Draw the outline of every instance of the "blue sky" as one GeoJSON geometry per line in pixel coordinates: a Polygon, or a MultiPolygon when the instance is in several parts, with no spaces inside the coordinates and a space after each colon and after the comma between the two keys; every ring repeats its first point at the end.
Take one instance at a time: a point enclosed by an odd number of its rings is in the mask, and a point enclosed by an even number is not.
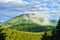
{"type": "Polygon", "coordinates": [[[60,0],[42,0],[44,1],[40,0],[0,0],[0,21],[5,21],[19,15],[26,13],[34,13],[39,17],[43,17],[50,20],[55,20],[59,18],[60,16],[60,0]]]}

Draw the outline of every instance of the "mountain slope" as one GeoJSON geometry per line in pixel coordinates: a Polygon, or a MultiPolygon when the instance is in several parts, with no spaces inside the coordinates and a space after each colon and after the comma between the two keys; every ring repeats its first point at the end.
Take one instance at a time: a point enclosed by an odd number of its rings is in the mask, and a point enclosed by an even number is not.
{"type": "Polygon", "coordinates": [[[3,23],[2,24],[2,25],[7,26],[11,26],[16,24],[25,23],[39,23],[39,20],[38,21],[37,17],[34,16],[34,14],[29,15],[31,14],[23,14],[19,16],[18,16],[7,21],[3,23]],[[37,20],[38,22],[36,22],[37,20]]]}
{"type": "Polygon", "coordinates": [[[25,23],[35,23],[41,25],[50,25],[49,21],[42,18],[39,19],[36,15],[32,13],[33,14],[23,14],[13,18],[3,23],[2,22],[2,26],[4,26],[8,27],[16,24],[25,23]],[[46,23],[46,21],[47,21],[47,22],[46,23]]]}
{"type": "Polygon", "coordinates": [[[3,29],[3,31],[1,32],[6,33],[6,37],[5,40],[41,40],[42,36],[44,33],[45,32],[34,33],[36,32],[28,32],[20,31],[9,29],[4,28],[0,28],[1,29],[3,29]]]}
{"type": "Polygon", "coordinates": [[[13,18],[3,23],[2,22],[2,27],[8,27],[15,30],[24,31],[36,32],[47,31],[48,30],[52,30],[53,26],[51,26],[51,22],[48,20],[42,18],[38,18],[35,14],[31,13],[33,14],[23,14],[13,18]]]}

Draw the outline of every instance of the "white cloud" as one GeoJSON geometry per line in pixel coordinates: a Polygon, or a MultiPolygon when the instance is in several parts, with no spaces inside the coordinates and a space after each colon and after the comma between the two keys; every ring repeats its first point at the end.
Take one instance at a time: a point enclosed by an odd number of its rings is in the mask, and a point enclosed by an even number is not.
{"type": "MultiPolygon", "coordinates": [[[[56,2],[59,2],[60,0],[57,0],[57,1],[56,0],[32,0],[30,2],[27,2],[22,0],[0,0],[0,11],[4,11],[4,13],[3,12],[1,12],[3,15],[6,14],[5,12],[9,12],[11,14],[9,15],[10,16],[10,15],[14,15],[14,12],[15,14],[19,13],[18,14],[21,13],[21,11],[25,13],[29,12],[29,13],[36,13],[36,14],[38,17],[43,17],[47,19],[51,19],[51,18],[53,19],[54,18],[56,17],[57,18],[58,16],[60,16],[60,12],[59,11],[60,11],[60,4],[58,4],[56,2]],[[2,10],[1,10],[2,9],[2,10]],[[51,11],[51,12],[50,11],[51,11]],[[11,12],[11,13],[10,12],[11,12]],[[15,13],[16,12],[16,13],[15,13]]],[[[7,15],[6,16],[7,16],[7,15]]]]}
{"type": "Polygon", "coordinates": [[[28,2],[25,2],[21,0],[0,0],[0,2],[6,3],[10,3],[21,4],[28,4],[28,2]]]}
{"type": "Polygon", "coordinates": [[[43,18],[47,20],[50,20],[51,16],[48,11],[44,11],[36,12],[27,12],[27,11],[24,13],[32,13],[37,14],[35,15],[39,18],[43,18]]]}

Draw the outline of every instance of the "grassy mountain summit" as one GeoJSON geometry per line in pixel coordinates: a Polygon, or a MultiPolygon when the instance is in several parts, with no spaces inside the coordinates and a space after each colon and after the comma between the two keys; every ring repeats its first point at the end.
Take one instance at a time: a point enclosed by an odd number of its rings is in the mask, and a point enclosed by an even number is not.
{"type": "Polygon", "coordinates": [[[39,23],[40,19],[39,21],[38,18],[33,14],[24,14],[20,15],[9,20],[1,24],[4,25],[5,27],[5,25],[9,27],[10,26],[17,24],[24,23],[39,23]]]}
{"type": "Polygon", "coordinates": [[[49,29],[53,28],[52,27],[50,21],[42,18],[38,18],[35,14],[31,13],[32,14],[25,13],[27,14],[23,14],[13,18],[3,23],[2,22],[2,27],[8,27],[12,29],[23,31],[35,31],[33,32],[37,31],[35,32],[43,31],[49,29]]]}
{"type": "Polygon", "coordinates": [[[25,13],[27,14],[23,14],[13,18],[7,21],[2,23],[2,25],[7,26],[11,26],[16,24],[25,23],[35,23],[41,25],[43,22],[44,24],[44,19],[42,18],[39,19],[36,15],[32,13],[33,14],[29,14],[25,13]]]}

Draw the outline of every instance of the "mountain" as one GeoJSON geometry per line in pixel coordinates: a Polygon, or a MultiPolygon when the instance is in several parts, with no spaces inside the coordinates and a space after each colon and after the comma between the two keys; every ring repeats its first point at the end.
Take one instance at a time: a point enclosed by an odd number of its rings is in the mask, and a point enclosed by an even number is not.
{"type": "Polygon", "coordinates": [[[16,24],[25,23],[35,23],[41,25],[49,25],[50,24],[49,20],[46,20],[42,18],[38,18],[35,14],[31,13],[33,14],[23,14],[13,18],[7,21],[2,23],[2,25],[7,26],[8,26],[8,27],[16,24]],[[47,21],[47,22],[46,23],[46,21],[47,21]]]}
{"type": "Polygon", "coordinates": [[[2,27],[8,27],[12,29],[23,31],[44,31],[44,30],[53,28],[51,24],[52,24],[52,22],[43,18],[38,18],[35,14],[31,13],[32,14],[23,14],[13,18],[7,21],[2,23],[2,27]]]}
{"type": "Polygon", "coordinates": [[[10,27],[8,26],[10,26],[22,23],[35,23],[39,24],[40,20],[38,20],[38,18],[33,14],[24,14],[20,15],[11,19],[7,21],[2,23],[2,25],[10,27]]]}

